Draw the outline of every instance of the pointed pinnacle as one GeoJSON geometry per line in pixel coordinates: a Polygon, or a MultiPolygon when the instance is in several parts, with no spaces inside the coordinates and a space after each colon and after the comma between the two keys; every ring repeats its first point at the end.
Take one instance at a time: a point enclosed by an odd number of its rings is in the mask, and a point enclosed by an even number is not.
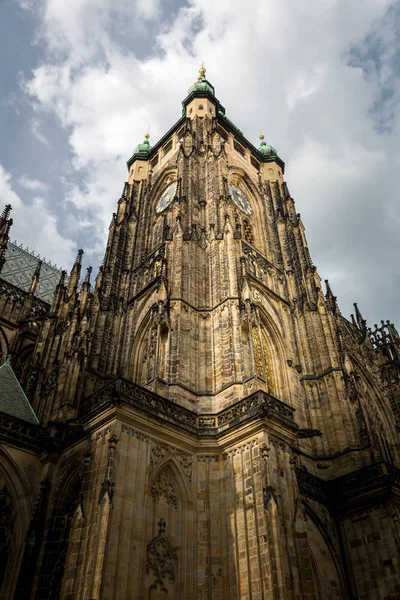
{"type": "Polygon", "coordinates": [[[36,267],[34,274],[34,276],[39,276],[41,271],[41,269],[43,262],[42,260],[39,260],[36,267]]]}
{"type": "Polygon", "coordinates": [[[61,272],[60,279],[58,285],[64,286],[65,282],[65,277],[66,279],[67,272],[66,270],[62,270],[61,272]]]}
{"type": "Polygon", "coordinates": [[[12,208],[11,204],[7,204],[4,209],[0,217],[0,223],[1,223],[9,218],[10,212],[12,209],[12,208]]]}
{"type": "Polygon", "coordinates": [[[102,279],[104,267],[102,264],[99,268],[98,274],[97,274],[95,282],[95,288],[96,290],[100,287],[102,279]]]}
{"type": "Polygon", "coordinates": [[[86,275],[85,276],[84,283],[90,284],[90,279],[92,271],[92,267],[90,265],[87,269],[86,275]]]}
{"type": "Polygon", "coordinates": [[[42,266],[42,260],[39,260],[36,267],[31,279],[29,291],[30,294],[34,294],[36,290],[38,282],[39,282],[41,268],[42,266]]]}
{"type": "Polygon", "coordinates": [[[84,253],[83,249],[79,249],[77,255],[76,259],[75,260],[75,265],[79,264],[80,265],[82,261],[82,257],[84,253]]]}
{"type": "Polygon", "coordinates": [[[355,309],[356,318],[358,325],[361,330],[365,330],[366,328],[366,320],[363,318],[361,313],[356,302],[353,305],[355,309]]]}
{"type": "Polygon", "coordinates": [[[328,295],[334,296],[333,295],[329,282],[329,281],[327,278],[325,281],[326,289],[327,296],[328,295]]]}
{"type": "Polygon", "coordinates": [[[362,318],[360,311],[358,307],[357,303],[353,303],[353,305],[355,309],[355,313],[358,318],[362,318]]]}

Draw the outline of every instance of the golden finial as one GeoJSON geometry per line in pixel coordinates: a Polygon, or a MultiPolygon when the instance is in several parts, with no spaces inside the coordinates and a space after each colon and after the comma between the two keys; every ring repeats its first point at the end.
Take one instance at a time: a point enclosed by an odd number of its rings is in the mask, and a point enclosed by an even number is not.
{"type": "Polygon", "coordinates": [[[261,129],[260,132],[259,138],[260,140],[264,140],[265,137],[263,133],[264,129],[261,129]]]}
{"type": "Polygon", "coordinates": [[[146,138],[144,139],[149,139],[150,138],[150,134],[147,132],[144,137],[146,138]]]}
{"type": "Polygon", "coordinates": [[[204,60],[201,65],[201,68],[199,69],[200,77],[203,78],[205,76],[206,70],[204,66],[204,60]]]}

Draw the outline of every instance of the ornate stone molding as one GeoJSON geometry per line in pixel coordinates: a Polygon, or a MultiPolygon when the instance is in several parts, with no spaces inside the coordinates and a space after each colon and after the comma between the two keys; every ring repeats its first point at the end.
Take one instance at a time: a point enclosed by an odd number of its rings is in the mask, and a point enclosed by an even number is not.
{"type": "Polygon", "coordinates": [[[136,438],[142,441],[146,441],[149,442],[153,439],[151,437],[144,433],[131,427],[130,427],[123,424],[122,423],[121,432],[136,438]]]}
{"type": "Polygon", "coordinates": [[[175,576],[175,572],[177,561],[176,555],[173,549],[165,535],[166,527],[166,523],[164,519],[161,519],[158,524],[159,526],[159,535],[152,540],[148,545],[147,549],[146,566],[146,572],[148,573],[152,571],[156,579],[156,583],[158,582],[162,583],[166,579],[174,582],[175,576]]]}
{"type": "Polygon", "coordinates": [[[167,504],[171,504],[174,508],[178,508],[178,493],[176,487],[174,478],[168,466],[161,469],[151,487],[150,495],[156,503],[161,495],[166,499],[167,504]]]}
{"type": "Polygon", "coordinates": [[[193,457],[188,453],[182,451],[171,445],[152,439],[151,442],[151,446],[150,463],[153,467],[157,465],[160,460],[166,456],[173,456],[178,461],[189,480],[191,480],[192,474],[193,457]]]}
{"type": "Polygon", "coordinates": [[[150,454],[150,464],[153,468],[159,463],[161,459],[167,456],[173,457],[177,460],[186,476],[191,480],[192,474],[193,457],[190,454],[164,442],[161,442],[142,432],[132,427],[123,424],[121,428],[121,432],[141,440],[149,443],[151,447],[150,454]]]}
{"type": "MultiPolygon", "coordinates": [[[[0,279],[0,297],[4,298],[9,303],[19,307],[23,305],[29,297],[29,293],[11,284],[3,279],[0,279]]],[[[35,297],[31,296],[31,301],[32,303],[29,318],[38,318],[46,316],[51,306],[46,302],[35,297]]]]}
{"type": "Polygon", "coordinates": [[[250,450],[255,447],[258,446],[259,441],[256,437],[255,439],[251,440],[229,450],[225,453],[225,457],[230,458],[243,452],[243,451],[250,450]]]}
{"type": "Polygon", "coordinates": [[[271,419],[278,421],[295,434],[300,429],[293,420],[295,409],[275,398],[269,394],[260,390],[219,412],[214,414],[199,414],[122,378],[116,378],[85,400],[83,408],[83,416],[91,416],[110,406],[116,405],[123,402],[153,415],[160,419],[168,421],[175,425],[199,436],[215,436],[252,418],[271,419]]]}
{"type": "Polygon", "coordinates": [[[218,462],[219,462],[219,455],[197,455],[197,462],[205,463],[218,462]]]}

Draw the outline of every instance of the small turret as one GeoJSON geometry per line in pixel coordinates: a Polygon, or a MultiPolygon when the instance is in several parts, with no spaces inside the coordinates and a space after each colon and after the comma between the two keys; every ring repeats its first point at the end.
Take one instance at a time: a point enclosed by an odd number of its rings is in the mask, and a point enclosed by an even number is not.
{"type": "Polygon", "coordinates": [[[199,71],[199,75],[197,81],[190,87],[188,91],[188,95],[198,92],[208,92],[214,95],[215,93],[215,89],[209,81],[205,78],[206,70],[203,64],[199,71]]]}
{"type": "Polygon", "coordinates": [[[147,158],[147,156],[151,150],[152,148],[149,141],[150,136],[147,132],[144,137],[145,138],[143,142],[144,143],[139,144],[134,148],[133,152],[133,156],[137,156],[139,158],[147,158]]]}
{"type": "Polygon", "coordinates": [[[213,118],[219,115],[225,120],[225,110],[220,104],[215,95],[215,88],[206,78],[206,70],[203,65],[199,70],[199,75],[197,81],[188,89],[188,95],[183,101],[183,114],[187,117],[192,120],[198,117],[202,118],[204,117],[213,118]]]}
{"type": "Polygon", "coordinates": [[[80,299],[81,306],[83,307],[86,305],[87,299],[91,289],[91,286],[90,279],[92,271],[92,267],[90,266],[89,266],[86,273],[84,281],[83,281],[81,290],[80,299]]]}
{"type": "Polygon", "coordinates": [[[338,309],[337,301],[337,297],[333,295],[330,284],[329,285],[329,280],[325,279],[326,290],[326,294],[325,296],[328,309],[332,311],[332,312],[336,312],[338,309]]]}
{"type": "Polygon", "coordinates": [[[39,260],[31,280],[29,290],[29,294],[33,296],[36,290],[36,289],[39,282],[41,269],[43,260],[39,260]]]}
{"type": "Polygon", "coordinates": [[[79,280],[81,270],[81,266],[83,253],[83,249],[79,249],[78,253],[71,271],[67,290],[68,298],[72,295],[74,291],[76,291],[79,280]]]}
{"type": "Polygon", "coordinates": [[[262,134],[260,134],[259,138],[261,141],[260,146],[258,149],[261,154],[266,158],[268,159],[272,159],[276,158],[277,154],[277,150],[273,147],[265,142],[265,136],[262,134]]]}
{"type": "MultiPolygon", "coordinates": [[[[366,320],[363,318],[361,313],[356,302],[353,305],[355,309],[355,319],[357,327],[362,331],[365,332],[367,328],[366,327],[366,320]]],[[[354,319],[352,314],[353,323],[354,323],[354,319]]]]}
{"type": "Polygon", "coordinates": [[[65,285],[67,274],[66,270],[62,270],[59,281],[56,287],[54,294],[50,311],[50,314],[56,314],[58,311],[63,301],[66,290],[66,285],[65,285]]]}
{"type": "Polygon", "coordinates": [[[98,274],[97,274],[95,282],[95,289],[97,292],[100,288],[102,283],[103,273],[104,268],[102,264],[99,268],[98,274]]]}
{"type": "Polygon", "coordinates": [[[9,219],[10,213],[12,209],[11,205],[9,204],[7,205],[6,205],[1,215],[0,216],[0,233],[2,230],[2,228],[4,225],[9,219]]]}

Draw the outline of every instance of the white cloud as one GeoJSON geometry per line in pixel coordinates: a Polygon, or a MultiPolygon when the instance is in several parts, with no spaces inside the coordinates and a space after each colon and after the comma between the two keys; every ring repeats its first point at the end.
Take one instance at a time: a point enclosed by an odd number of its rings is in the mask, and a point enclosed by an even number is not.
{"type": "Polygon", "coordinates": [[[10,237],[17,240],[27,246],[36,253],[67,269],[71,267],[76,254],[76,245],[74,241],[61,235],[58,229],[58,220],[50,211],[45,199],[36,195],[29,204],[23,202],[12,187],[11,176],[0,163],[0,197],[5,205],[11,203],[13,223],[10,232],[10,237]]]}
{"type": "Polygon", "coordinates": [[[124,163],[150,123],[153,143],[180,117],[180,102],[196,76],[196,69],[203,59],[209,76],[228,115],[255,144],[260,129],[264,126],[267,141],[273,144],[287,164],[287,181],[306,225],[312,253],[323,278],[329,277],[346,313],[350,311],[351,300],[358,300],[368,315],[400,318],[393,298],[399,291],[392,277],[400,247],[393,214],[398,216],[396,170],[399,159],[396,109],[400,94],[393,70],[395,30],[394,17],[384,18],[395,2],[388,0],[364,0],[362,12],[358,0],[255,2],[248,2],[244,11],[242,0],[192,0],[180,9],[170,24],[157,22],[163,6],[159,2],[104,0],[101,4],[92,0],[41,0],[41,40],[47,43],[47,57],[24,86],[39,110],[54,113],[68,133],[76,170],[85,174],[84,187],[68,186],[67,197],[80,211],[84,223],[89,212],[97,233],[92,252],[98,251],[98,240],[104,235],[126,174],[124,163]],[[151,31],[155,30],[147,56],[142,59],[145,34],[151,31]],[[389,101],[382,102],[382,84],[393,90],[389,101]],[[376,129],[383,124],[391,129],[383,135],[376,129]],[[132,45],[126,44],[126,32],[131,31],[132,45]]]}
{"type": "Polygon", "coordinates": [[[51,188],[49,185],[37,179],[29,177],[27,174],[23,174],[17,182],[25,189],[31,191],[41,192],[47,191],[51,188]]]}
{"type": "Polygon", "coordinates": [[[31,124],[31,129],[32,133],[36,138],[39,141],[47,147],[50,149],[51,145],[41,130],[41,124],[39,120],[37,119],[32,119],[31,124]]]}

